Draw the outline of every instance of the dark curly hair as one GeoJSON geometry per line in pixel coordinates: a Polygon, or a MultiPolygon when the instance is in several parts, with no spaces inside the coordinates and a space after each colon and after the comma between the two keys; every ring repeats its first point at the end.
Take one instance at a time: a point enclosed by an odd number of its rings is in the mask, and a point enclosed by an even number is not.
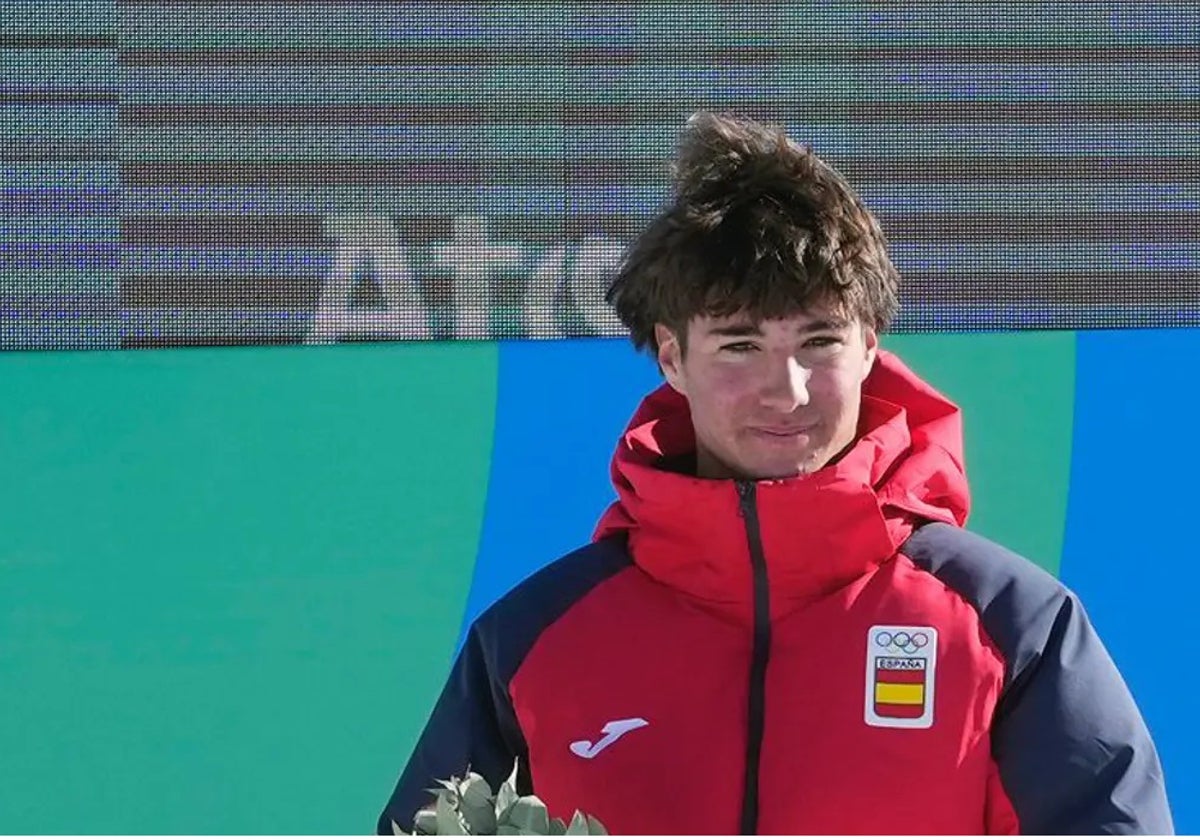
{"type": "Polygon", "coordinates": [[[606,295],[639,350],[649,346],[656,354],[655,323],[663,323],[685,342],[687,324],[697,315],[725,316],[744,311],[757,321],[785,317],[820,304],[882,332],[896,314],[899,278],[878,223],[844,178],[811,151],[789,140],[781,128],[729,115],[698,111],[687,121],[673,165],[673,200],[631,244],[606,295]]]}

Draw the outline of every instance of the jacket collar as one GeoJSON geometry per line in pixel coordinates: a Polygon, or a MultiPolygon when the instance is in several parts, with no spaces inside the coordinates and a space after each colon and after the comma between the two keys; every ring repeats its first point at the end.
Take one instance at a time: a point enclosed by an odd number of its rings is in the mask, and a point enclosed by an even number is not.
{"type": "MultiPolygon", "coordinates": [[[[882,351],[864,387],[858,440],[837,463],[804,477],[752,482],[768,575],[772,618],[847,585],[892,557],[917,524],[928,520],[964,524],[970,504],[962,457],[961,415],[958,408],[913,374],[896,356],[882,351]]],[[[737,621],[752,620],[753,588],[748,537],[736,481],[699,478],[667,469],[663,464],[695,451],[695,440],[686,400],[665,384],[645,398],[619,442],[612,463],[612,478],[619,498],[600,519],[595,539],[625,533],[634,562],[656,580],[737,621]]]]}

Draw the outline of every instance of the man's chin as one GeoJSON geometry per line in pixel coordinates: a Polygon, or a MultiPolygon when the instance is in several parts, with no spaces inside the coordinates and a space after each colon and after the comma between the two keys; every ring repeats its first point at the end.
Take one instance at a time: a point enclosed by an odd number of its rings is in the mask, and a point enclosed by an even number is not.
{"type": "Polygon", "coordinates": [[[748,480],[767,481],[776,481],[796,478],[816,472],[821,466],[813,458],[799,463],[791,462],[784,464],[762,464],[743,471],[743,477],[748,480]]]}
{"type": "Polygon", "coordinates": [[[829,458],[819,453],[809,453],[800,458],[766,460],[760,463],[751,473],[756,480],[783,480],[800,477],[814,473],[821,469],[829,462],[829,458]]]}
{"type": "Polygon", "coordinates": [[[776,481],[796,478],[816,472],[829,460],[811,452],[782,458],[782,453],[766,453],[756,452],[757,458],[752,457],[736,460],[732,459],[704,458],[698,463],[699,477],[751,481],[776,481]]]}

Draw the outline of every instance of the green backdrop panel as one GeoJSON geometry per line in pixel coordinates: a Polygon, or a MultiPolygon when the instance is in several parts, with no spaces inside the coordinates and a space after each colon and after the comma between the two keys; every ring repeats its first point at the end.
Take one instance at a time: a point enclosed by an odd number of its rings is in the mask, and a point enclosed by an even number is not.
{"type": "Polygon", "coordinates": [[[1070,469],[1073,422],[1076,335],[1071,332],[1040,332],[900,335],[886,337],[885,346],[896,351],[912,368],[963,407],[968,471],[975,509],[968,524],[975,531],[1000,542],[1057,575],[1063,546],[1070,469]]]}
{"type": "Polygon", "coordinates": [[[368,833],[445,676],[465,603],[485,499],[496,398],[496,346],[485,342],[306,349],[194,350],[179,352],[0,355],[0,535],[0,764],[0,833],[368,833]]]}

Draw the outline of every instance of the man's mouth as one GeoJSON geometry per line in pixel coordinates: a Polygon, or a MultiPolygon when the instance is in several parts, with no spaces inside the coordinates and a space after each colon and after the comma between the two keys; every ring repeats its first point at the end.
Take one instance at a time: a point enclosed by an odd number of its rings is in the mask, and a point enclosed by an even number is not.
{"type": "Polygon", "coordinates": [[[754,431],[768,436],[784,438],[796,436],[810,433],[813,427],[811,426],[775,426],[753,427],[754,431]]]}

